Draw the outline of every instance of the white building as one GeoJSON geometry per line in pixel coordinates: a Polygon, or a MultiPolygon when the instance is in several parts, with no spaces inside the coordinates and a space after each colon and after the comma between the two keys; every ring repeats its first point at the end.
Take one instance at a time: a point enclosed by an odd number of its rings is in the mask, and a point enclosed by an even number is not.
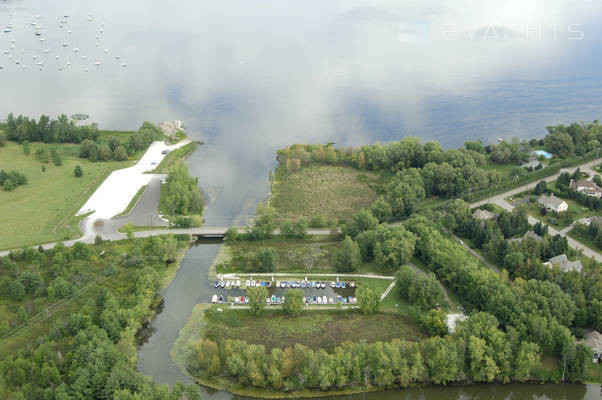
{"type": "Polygon", "coordinates": [[[586,180],[571,180],[570,185],[571,189],[584,194],[588,196],[596,197],[598,198],[602,197],[602,188],[598,187],[596,183],[586,180]]]}
{"type": "Polygon", "coordinates": [[[551,211],[558,212],[563,212],[568,210],[568,204],[563,200],[554,196],[552,193],[550,196],[541,195],[537,200],[539,204],[543,206],[547,209],[551,211]]]}

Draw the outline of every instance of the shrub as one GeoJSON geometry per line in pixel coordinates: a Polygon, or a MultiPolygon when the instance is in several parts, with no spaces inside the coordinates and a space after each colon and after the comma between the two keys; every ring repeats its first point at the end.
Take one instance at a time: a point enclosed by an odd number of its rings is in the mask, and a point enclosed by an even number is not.
{"type": "Polygon", "coordinates": [[[334,265],[336,270],[340,273],[358,271],[361,261],[361,256],[359,247],[357,243],[352,240],[350,236],[346,236],[343,241],[342,246],[338,251],[334,253],[333,258],[334,265]]]}
{"type": "Polygon", "coordinates": [[[294,289],[286,292],[286,300],[283,306],[285,312],[292,316],[296,316],[300,314],[303,310],[304,304],[303,300],[304,296],[304,292],[300,289],[294,289]]]}
{"type": "Polygon", "coordinates": [[[83,171],[80,165],[77,165],[74,169],[74,173],[75,177],[82,177],[83,175],[83,171]]]}

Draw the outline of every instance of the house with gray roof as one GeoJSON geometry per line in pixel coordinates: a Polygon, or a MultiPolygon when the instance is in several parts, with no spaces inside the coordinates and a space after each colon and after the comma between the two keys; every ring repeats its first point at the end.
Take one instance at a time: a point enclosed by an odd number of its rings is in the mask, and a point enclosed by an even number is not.
{"type": "Polygon", "coordinates": [[[554,194],[549,195],[551,196],[541,195],[537,200],[538,204],[542,206],[551,211],[558,212],[563,212],[568,210],[568,204],[563,200],[559,198],[554,196],[554,194]]]}
{"type": "Polygon", "coordinates": [[[582,270],[583,266],[580,260],[574,261],[570,261],[566,255],[567,254],[562,254],[555,257],[550,258],[544,265],[548,266],[548,267],[552,268],[552,266],[557,265],[562,271],[567,272],[574,270],[578,272],[582,270]]]}
{"type": "Polygon", "coordinates": [[[484,221],[488,220],[492,220],[496,218],[496,214],[493,213],[487,210],[482,209],[478,209],[473,213],[473,217],[478,220],[484,221]]]}
{"type": "Polygon", "coordinates": [[[527,231],[523,236],[519,238],[515,238],[507,239],[508,242],[515,242],[522,243],[522,241],[526,239],[530,239],[534,240],[538,242],[543,242],[543,238],[539,235],[532,231],[527,231]]]}

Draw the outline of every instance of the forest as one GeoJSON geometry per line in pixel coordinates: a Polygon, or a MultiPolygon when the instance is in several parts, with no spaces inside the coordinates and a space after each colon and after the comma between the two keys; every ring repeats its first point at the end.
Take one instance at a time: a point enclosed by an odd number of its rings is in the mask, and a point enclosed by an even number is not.
{"type": "Polygon", "coordinates": [[[0,297],[2,301],[0,330],[2,355],[0,363],[0,397],[10,399],[156,399],[166,400],[201,399],[194,386],[186,387],[180,384],[170,388],[154,384],[151,380],[135,371],[137,356],[137,333],[140,327],[151,320],[161,299],[156,296],[168,271],[188,247],[189,236],[164,236],[105,244],[98,238],[95,245],[77,244],[70,248],[58,245],[52,250],[25,248],[0,259],[0,297]]]}

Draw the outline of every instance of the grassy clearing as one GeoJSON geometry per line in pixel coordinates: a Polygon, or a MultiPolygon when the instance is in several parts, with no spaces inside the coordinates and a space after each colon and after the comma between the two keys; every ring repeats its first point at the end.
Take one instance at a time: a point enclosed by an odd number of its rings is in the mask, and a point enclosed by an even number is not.
{"type": "Polygon", "coordinates": [[[130,166],[130,161],[91,162],[78,158],[78,146],[73,144],[54,144],[32,143],[30,156],[23,154],[22,146],[8,141],[5,147],[0,147],[0,169],[15,170],[25,173],[28,179],[28,184],[20,187],[11,192],[0,191],[0,226],[6,234],[0,235],[0,249],[8,249],[73,238],[81,235],[77,224],[81,218],[73,216],[96,189],[112,171],[130,166]],[[63,158],[63,166],[56,166],[52,163],[43,164],[46,172],[42,172],[42,163],[33,156],[38,148],[56,148],[63,158]],[[81,165],[84,172],[83,178],[76,178],[73,171],[76,165],[81,165]]]}
{"type": "MultiPolygon", "coordinates": [[[[557,215],[553,213],[549,213],[545,215],[541,215],[541,207],[536,203],[526,202],[522,203],[527,205],[529,215],[549,225],[558,229],[562,229],[568,226],[573,222],[582,218],[594,216],[602,216],[602,210],[592,210],[578,203],[574,200],[566,197],[557,196],[566,202],[568,206],[568,210],[557,215]],[[551,224],[550,219],[555,220],[555,222],[551,224]]],[[[515,204],[519,201],[531,198],[532,197],[537,197],[532,191],[528,191],[516,195],[506,199],[508,201],[515,204]]],[[[555,191],[555,183],[547,186],[551,189],[555,191]]]]}
{"type": "Polygon", "coordinates": [[[482,167],[484,170],[489,171],[495,171],[499,172],[502,178],[508,178],[510,175],[511,170],[517,167],[517,165],[510,163],[502,164],[498,164],[491,161],[488,161],[484,167],[482,167]]]}
{"type": "Polygon", "coordinates": [[[370,172],[363,172],[350,167],[334,166],[308,166],[295,173],[290,173],[284,168],[278,167],[273,177],[271,204],[277,212],[277,221],[292,220],[303,218],[311,218],[312,216],[323,215],[331,219],[346,220],[361,209],[369,206],[377,197],[377,189],[382,183],[383,177],[370,172]]]}
{"type": "Polygon", "coordinates": [[[588,247],[594,250],[598,250],[602,251],[602,249],[597,247],[596,243],[585,232],[587,228],[584,226],[577,225],[567,233],[567,237],[568,236],[588,247]]]}
{"type": "Polygon", "coordinates": [[[402,338],[408,340],[419,340],[427,337],[408,318],[390,313],[379,313],[366,315],[353,311],[326,311],[306,312],[298,317],[291,317],[281,311],[271,310],[259,317],[252,317],[247,310],[225,310],[219,313],[214,307],[205,313],[206,318],[203,336],[218,341],[229,339],[237,339],[265,346],[269,349],[276,347],[282,348],[299,343],[314,349],[324,349],[329,352],[336,346],[346,341],[358,341],[365,340],[369,342],[386,341],[396,338],[402,338]]]}
{"type": "Polygon", "coordinates": [[[147,185],[143,185],[138,191],[132,199],[124,211],[116,215],[115,217],[126,215],[129,215],[137,203],[138,201],[145,191],[147,187],[147,185]]]}
{"type": "Polygon", "coordinates": [[[172,165],[176,164],[178,161],[183,160],[189,157],[200,146],[201,142],[192,142],[172,151],[167,154],[156,168],[150,173],[157,174],[167,174],[172,165]]]}
{"type": "MultiPolygon", "coordinates": [[[[224,245],[228,247],[230,253],[228,257],[223,259],[219,264],[215,264],[216,273],[245,272],[254,272],[250,263],[250,257],[261,248],[266,247],[274,248],[279,254],[274,273],[297,273],[301,274],[322,273],[336,273],[332,260],[334,252],[340,248],[342,242],[334,240],[326,236],[311,236],[305,239],[288,239],[276,238],[259,242],[243,241],[229,242],[224,245]]],[[[372,262],[362,264],[358,273],[377,273],[376,265],[372,262]]]]}

